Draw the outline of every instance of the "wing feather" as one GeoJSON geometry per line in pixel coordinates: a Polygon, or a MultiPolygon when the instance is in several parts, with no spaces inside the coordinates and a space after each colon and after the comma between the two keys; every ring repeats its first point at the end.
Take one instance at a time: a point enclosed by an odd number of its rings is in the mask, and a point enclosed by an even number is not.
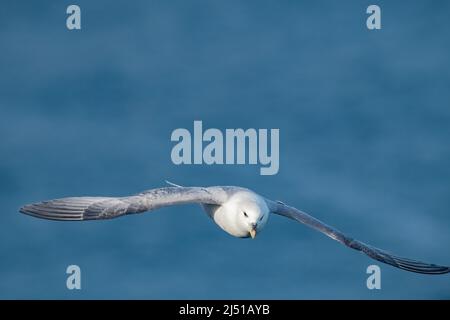
{"type": "Polygon", "coordinates": [[[154,210],[162,207],[176,205],[192,203],[209,204],[220,204],[225,201],[226,193],[219,187],[204,188],[200,187],[168,187],[148,190],[132,196],[124,197],[71,197],[52,200],[26,205],[21,208],[20,212],[36,217],[46,219],[63,221],[109,219],[128,214],[139,213],[154,210]]]}
{"type": "Polygon", "coordinates": [[[288,206],[283,203],[266,200],[271,211],[276,214],[281,215],[302,223],[314,229],[323,233],[329,237],[345,245],[346,246],[364,253],[373,259],[407,271],[425,274],[444,274],[450,272],[450,267],[442,266],[405,258],[397,256],[349,237],[343,233],[336,229],[305,213],[293,207],[288,206]]]}

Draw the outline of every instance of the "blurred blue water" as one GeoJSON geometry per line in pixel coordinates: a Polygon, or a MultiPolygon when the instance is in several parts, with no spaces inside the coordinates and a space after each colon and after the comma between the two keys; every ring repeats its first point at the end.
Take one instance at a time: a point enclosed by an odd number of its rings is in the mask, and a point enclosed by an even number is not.
{"type": "Polygon", "coordinates": [[[67,1],[32,2],[3,0],[0,7],[0,196],[0,298],[446,298],[450,298],[450,276],[426,277],[382,266],[382,290],[376,292],[367,290],[365,269],[373,261],[298,224],[274,216],[256,241],[235,239],[220,231],[196,206],[163,209],[152,213],[103,222],[61,223],[35,219],[17,213],[22,204],[40,200],[73,195],[124,195],[163,185],[165,178],[184,185],[241,185],[303,209],[362,240],[397,253],[435,263],[450,264],[450,202],[449,191],[450,171],[450,60],[450,2],[421,0],[412,2],[376,1],[382,8],[383,30],[370,32],[365,27],[367,1],[141,1],[76,1],[82,8],[82,31],[70,32],[65,27],[67,1]],[[179,127],[191,128],[194,120],[203,120],[204,127],[231,128],[280,128],[280,174],[261,177],[256,166],[174,166],[170,159],[170,132],[179,127]],[[82,291],[67,291],[65,267],[77,263],[82,269],[82,291]]]}

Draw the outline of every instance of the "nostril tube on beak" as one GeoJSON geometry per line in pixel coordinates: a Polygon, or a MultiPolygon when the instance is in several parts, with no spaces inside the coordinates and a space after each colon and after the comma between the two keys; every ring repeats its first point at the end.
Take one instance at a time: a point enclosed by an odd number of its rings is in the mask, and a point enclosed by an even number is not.
{"type": "Polygon", "coordinates": [[[256,236],[256,234],[257,230],[256,232],[257,225],[256,223],[252,223],[250,224],[251,228],[251,229],[249,233],[252,239],[253,237],[253,240],[256,236]]]}

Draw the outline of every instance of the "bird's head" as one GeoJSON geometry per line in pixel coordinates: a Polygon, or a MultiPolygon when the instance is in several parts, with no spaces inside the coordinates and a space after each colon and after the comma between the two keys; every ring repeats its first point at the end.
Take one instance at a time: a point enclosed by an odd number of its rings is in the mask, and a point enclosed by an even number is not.
{"type": "Polygon", "coordinates": [[[237,216],[237,223],[239,227],[244,233],[248,237],[255,238],[258,232],[263,228],[267,221],[269,216],[269,210],[265,201],[259,197],[257,198],[244,198],[237,202],[235,208],[237,216]]]}

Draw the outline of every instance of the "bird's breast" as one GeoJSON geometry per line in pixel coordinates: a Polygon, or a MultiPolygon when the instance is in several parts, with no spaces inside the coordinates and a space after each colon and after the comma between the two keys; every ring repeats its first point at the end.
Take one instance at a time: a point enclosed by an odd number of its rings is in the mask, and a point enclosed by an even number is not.
{"type": "Polygon", "coordinates": [[[235,212],[232,212],[227,208],[223,206],[204,204],[202,206],[210,218],[223,230],[229,234],[235,237],[245,238],[249,236],[248,232],[244,231],[237,227],[236,222],[235,212]]]}

